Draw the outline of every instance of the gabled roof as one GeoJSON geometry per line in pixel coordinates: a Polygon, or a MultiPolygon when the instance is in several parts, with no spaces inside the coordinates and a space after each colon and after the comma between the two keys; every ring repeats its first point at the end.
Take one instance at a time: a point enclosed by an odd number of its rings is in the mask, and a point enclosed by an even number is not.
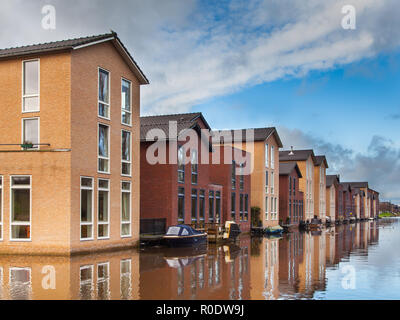
{"type": "Polygon", "coordinates": [[[268,139],[273,134],[277,142],[279,148],[282,148],[283,146],[282,142],[275,127],[267,127],[265,128],[251,128],[247,129],[229,130],[216,130],[212,132],[215,133],[219,133],[220,135],[227,134],[231,135],[233,139],[237,138],[233,141],[235,142],[240,142],[245,141],[246,137],[246,130],[254,130],[254,141],[264,141],[268,139]],[[235,137],[234,132],[238,132],[235,134],[239,136],[239,138],[235,137]],[[237,134],[240,132],[242,134],[237,134]]]}
{"type": "Polygon", "coordinates": [[[148,132],[153,129],[161,129],[165,134],[168,141],[170,139],[169,134],[169,125],[170,121],[177,121],[177,135],[188,129],[193,129],[198,127],[198,120],[201,119],[204,123],[207,129],[212,130],[208,124],[201,113],[186,113],[184,114],[175,114],[163,115],[140,117],[141,127],[140,137],[141,141],[150,141],[146,139],[146,137],[148,132]]]}
{"type": "Polygon", "coordinates": [[[350,185],[352,186],[350,187],[359,188],[368,188],[368,182],[346,182],[350,185]]]}
{"type": "Polygon", "coordinates": [[[351,185],[348,183],[342,183],[344,182],[338,184],[341,185],[343,189],[347,191],[351,191],[351,185]]]}
{"type": "Polygon", "coordinates": [[[338,175],[327,175],[326,178],[326,187],[331,187],[334,183],[335,187],[339,182],[340,184],[340,176],[338,175]]]}
{"type": "Polygon", "coordinates": [[[294,171],[292,170],[296,170],[299,178],[302,178],[302,176],[299,168],[296,162],[290,162],[288,163],[280,163],[279,166],[279,175],[289,175],[294,171]]]}
{"type": "Polygon", "coordinates": [[[316,160],[315,164],[317,165],[315,166],[321,166],[323,162],[325,163],[325,167],[328,168],[329,168],[328,165],[326,158],[323,154],[322,156],[315,156],[316,160]]]}
{"type": "Polygon", "coordinates": [[[315,152],[311,149],[309,150],[293,150],[293,154],[291,154],[291,150],[280,151],[279,154],[279,160],[282,161],[305,161],[311,156],[314,163],[315,164],[316,163],[316,159],[314,153],[315,152]]]}
{"type": "Polygon", "coordinates": [[[148,80],[133,58],[118,37],[116,33],[112,31],[111,33],[65,40],[58,41],[12,48],[0,49],[0,60],[41,54],[75,50],[105,42],[111,41],[138,79],[140,84],[149,84],[148,80]]]}

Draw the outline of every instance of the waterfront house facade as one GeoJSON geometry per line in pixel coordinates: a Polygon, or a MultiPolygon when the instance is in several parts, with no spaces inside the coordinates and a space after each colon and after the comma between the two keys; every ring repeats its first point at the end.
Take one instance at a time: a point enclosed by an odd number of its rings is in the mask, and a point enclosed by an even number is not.
{"type": "Polygon", "coordinates": [[[326,221],[326,169],[328,168],[328,164],[325,156],[315,156],[314,175],[314,195],[315,199],[314,204],[314,213],[324,224],[326,221]]]}
{"type": "Polygon", "coordinates": [[[338,193],[339,177],[336,175],[327,175],[326,178],[326,217],[329,218],[331,223],[335,223],[336,219],[336,215],[337,201],[338,193]]]}
{"type": "Polygon", "coordinates": [[[314,186],[315,182],[314,175],[314,167],[316,163],[316,159],[313,150],[291,150],[289,151],[281,151],[279,154],[280,163],[296,162],[300,170],[302,176],[299,180],[299,185],[300,191],[304,192],[304,222],[310,222],[314,217],[314,203],[315,195],[314,197],[315,190],[314,186]]]}
{"type": "Polygon", "coordinates": [[[139,238],[139,134],[140,86],[149,82],[115,33],[10,49],[0,50],[0,95],[2,99],[2,115],[0,119],[0,178],[1,194],[0,253],[39,253],[67,254],[137,245],[139,238]]]}
{"type": "Polygon", "coordinates": [[[279,197],[280,219],[282,224],[289,226],[299,226],[300,222],[304,220],[303,212],[304,204],[304,196],[303,192],[299,188],[299,181],[302,176],[299,168],[296,162],[290,162],[288,163],[280,163],[280,169],[279,167],[280,177],[279,186],[280,190],[279,197]]]}
{"type": "Polygon", "coordinates": [[[263,228],[272,227],[279,225],[279,148],[283,147],[282,143],[277,131],[273,126],[269,128],[262,128],[220,131],[213,131],[213,144],[218,146],[221,142],[227,145],[232,145],[236,148],[246,151],[252,155],[251,186],[251,206],[260,208],[262,224],[263,228]],[[246,141],[247,132],[254,132],[254,141],[246,141]],[[231,141],[227,140],[231,136],[231,141]]]}

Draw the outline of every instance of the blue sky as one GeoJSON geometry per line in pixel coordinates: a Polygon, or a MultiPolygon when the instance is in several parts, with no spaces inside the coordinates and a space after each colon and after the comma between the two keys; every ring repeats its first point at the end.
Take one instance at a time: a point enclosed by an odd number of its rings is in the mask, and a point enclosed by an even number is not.
{"type": "Polygon", "coordinates": [[[37,0],[3,0],[0,15],[0,48],[38,43],[116,31],[121,39],[152,83],[141,89],[141,115],[202,111],[213,128],[238,128],[276,126],[286,148],[313,148],[317,154],[326,154],[330,166],[329,173],[339,173],[343,181],[369,181],[371,186],[381,192],[381,197],[400,203],[400,93],[400,59],[400,2],[396,0],[351,0],[356,12],[356,30],[342,29],[342,7],[350,2],[346,0],[230,0],[216,1],[194,0],[117,0],[113,1],[103,0],[37,0]],[[42,29],[42,7],[49,4],[56,8],[56,30],[42,29]]]}

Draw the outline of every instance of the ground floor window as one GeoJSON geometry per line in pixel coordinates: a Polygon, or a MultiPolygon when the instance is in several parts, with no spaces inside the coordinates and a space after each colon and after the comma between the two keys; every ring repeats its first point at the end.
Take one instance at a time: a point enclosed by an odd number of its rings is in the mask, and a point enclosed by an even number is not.
{"type": "Polygon", "coordinates": [[[11,240],[23,241],[27,241],[31,239],[31,176],[11,176],[11,240]]]}
{"type": "Polygon", "coordinates": [[[265,220],[268,220],[268,206],[269,204],[268,197],[265,197],[265,220]]]}
{"type": "Polygon", "coordinates": [[[198,194],[196,189],[193,189],[192,191],[191,200],[192,204],[191,209],[191,218],[192,222],[197,222],[197,203],[198,199],[197,196],[198,194]]]}
{"type": "Polygon", "coordinates": [[[200,190],[199,197],[199,217],[200,221],[204,221],[205,219],[205,192],[204,190],[200,190]]]}
{"type": "Polygon", "coordinates": [[[209,191],[209,222],[214,222],[214,191],[209,191]]]}
{"type": "Polygon", "coordinates": [[[237,194],[233,193],[231,195],[231,217],[232,221],[236,221],[236,195],[237,194]]]}
{"type": "Polygon", "coordinates": [[[248,196],[247,193],[244,197],[245,204],[244,207],[244,220],[247,221],[248,221],[248,204],[249,206],[248,200],[248,196]]]}
{"type": "Polygon", "coordinates": [[[240,194],[240,221],[243,221],[244,219],[244,195],[242,194],[240,194]]]}
{"type": "Polygon", "coordinates": [[[80,218],[80,236],[81,240],[92,240],[93,238],[93,198],[94,196],[93,191],[94,179],[87,177],[81,177],[81,206],[80,211],[81,209],[80,218]]]}
{"type": "Polygon", "coordinates": [[[122,182],[121,187],[121,236],[124,237],[130,237],[131,235],[131,183],[129,182],[122,182]]]}
{"type": "Polygon", "coordinates": [[[219,223],[220,223],[221,219],[221,193],[222,192],[218,191],[215,193],[216,209],[216,213],[215,218],[216,216],[216,222],[219,223]]]}
{"type": "Polygon", "coordinates": [[[185,201],[185,189],[181,187],[179,187],[178,190],[178,222],[184,222],[185,201]]]}
{"type": "Polygon", "coordinates": [[[103,179],[99,179],[98,182],[98,239],[108,239],[110,235],[109,234],[109,220],[110,206],[109,191],[110,193],[109,184],[109,180],[103,179]]]}

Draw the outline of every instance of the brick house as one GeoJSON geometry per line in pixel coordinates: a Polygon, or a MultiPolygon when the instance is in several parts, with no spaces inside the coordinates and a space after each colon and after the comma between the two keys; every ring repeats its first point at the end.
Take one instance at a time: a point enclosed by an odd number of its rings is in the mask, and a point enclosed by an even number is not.
{"type": "Polygon", "coordinates": [[[326,217],[329,218],[331,223],[335,223],[336,219],[336,210],[338,205],[337,202],[338,190],[339,180],[339,176],[335,175],[327,175],[326,178],[326,217]]]}
{"type": "Polygon", "coordinates": [[[137,245],[139,237],[139,136],[140,86],[150,83],[114,32],[103,35],[0,50],[0,94],[2,102],[2,115],[0,119],[0,183],[1,189],[0,253],[45,253],[66,254],[137,245]]]}
{"type": "Polygon", "coordinates": [[[299,226],[300,222],[304,220],[304,196],[303,192],[299,188],[299,181],[302,176],[299,168],[296,162],[292,162],[288,163],[280,163],[280,169],[279,167],[280,177],[279,187],[280,192],[279,196],[280,218],[282,224],[299,226]]]}
{"type": "Polygon", "coordinates": [[[315,156],[316,161],[314,167],[314,177],[315,181],[314,186],[314,195],[315,199],[314,204],[314,213],[324,224],[326,221],[326,169],[328,168],[328,164],[325,156],[315,156]]]}
{"type": "Polygon", "coordinates": [[[350,219],[350,213],[352,213],[352,198],[351,185],[348,183],[341,183],[343,182],[339,183],[339,219],[343,222],[348,222],[350,219]]]}
{"type": "Polygon", "coordinates": [[[316,159],[313,150],[293,150],[289,151],[280,151],[279,156],[280,163],[296,162],[301,172],[302,178],[299,178],[299,188],[304,194],[304,220],[309,223],[314,217],[315,187],[314,167],[316,164],[316,159]]]}
{"type": "Polygon", "coordinates": [[[252,169],[251,178],[251,206],[260,208],[262,224],[263,228],[276,226],[279,225],[279,148],[283,147],[282,143],[277,131],[273,126],[269,128],[241,129],[235,130],[213,131],[214,140],[212,144],[218,145],[222,142],[226,145],[230,144],[239,149],[247,151],[252,155],[251,160],[252,169]],[[252,132],[254,141],[246,141],[248,132],[252,132]],[[231,137],[231,141],[226,141],[226,136],[231,137]]]}
{"type": "MultiPolygon", "coordinates": [[[[179,224],[191,224],[201,227],[205,224],[224,224],[226,220],[231,220],[235,212],[235,221],[241,225],[242,231],[248,231],[250,223],[249,215],[250,205],[250,176],[240,176],[240,162],[223,163],[224,159],[223,147],[219,164],[212,164],[212,155],[218,150],[210,144],[210,135],[206,137],[201,135],[202,132],[210,134],[211,129],[201,113],[190,113],[169,115],[142,117],[141,122],[141,191],[141,233],[163,233],[169,226],[179,224]],[[165,147],[165,162],[148,160],[156,141],[163,142],[165,147]],[[170,125],[176,123],[176,132],[172,132],[170,125]],[[185,135],[190,132],[195,134],[193,138],[185,135]],[[190,146],[198,146],[192,153],[190,146]],[[232,208],[232,199],[234,199],[234,208],[232,208]],[[190,145],[190,139],[194,144],[190,145]]],[[[234,155],[243,151],[231,149],[234,155]]],[[[157,155],[161,156],[159,150],[157,155]]]]}

